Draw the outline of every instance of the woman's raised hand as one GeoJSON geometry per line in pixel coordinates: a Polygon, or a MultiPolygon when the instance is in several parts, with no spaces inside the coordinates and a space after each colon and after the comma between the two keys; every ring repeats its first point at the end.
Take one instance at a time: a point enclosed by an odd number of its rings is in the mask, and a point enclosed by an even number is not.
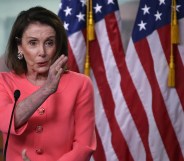
{"type": "Polygon", "coordinates": [[[44,86],[48,91],[50,94],[54,93],[57,89],[60,79],[62,75],[65,71],[65,67],[68,59],[67,56],[63,55],[61,55],[50,67],[48,75],[48,77],[44,86]]]}

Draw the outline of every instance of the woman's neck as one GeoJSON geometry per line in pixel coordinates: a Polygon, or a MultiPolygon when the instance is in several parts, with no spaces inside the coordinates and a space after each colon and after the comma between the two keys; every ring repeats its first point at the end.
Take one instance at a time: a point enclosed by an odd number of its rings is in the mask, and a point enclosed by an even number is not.
{"type": "Polygon", "coordinates": [[[47,79],[48,74],[46,73],[47,74],[33,73],[27,73],[26,76],[29,81],[33,84],[37,86],[42,86],[45,82],[47,79]]]}

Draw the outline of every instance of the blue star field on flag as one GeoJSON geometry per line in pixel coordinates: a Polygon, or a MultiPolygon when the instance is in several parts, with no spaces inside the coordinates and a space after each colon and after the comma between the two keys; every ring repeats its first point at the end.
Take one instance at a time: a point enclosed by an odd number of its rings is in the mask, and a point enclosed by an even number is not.
{"type": "MultiPolygon", "coordinates": [[[[132,36],[133,41],[135,42],[147,36],[153,32],[155,30],[171,22],[171,4],[172,0],[141,0],[140,3],[136,20],[135,19],[135,23],[132,36]]],[[[183,17],[184,17],[184,0],[177,0],[176,3],[176,8],[178,20],[179,19],[183,17]]]]}
{"type": "MultiPolygon", "coordinates": [[[[60,5],[60,9],[58,14],[61,19],[63,22],[68,35],[69,36],[75,32],[76,32],[85,28],[86,26],[86,7],[87,1],[85,0],[62,0],[60,5]]],[[[93,7],[92,5],[94,21],[97,22],[104,18],[106,15],[119,9],[117,0],[93,0],[93,7]]]]}

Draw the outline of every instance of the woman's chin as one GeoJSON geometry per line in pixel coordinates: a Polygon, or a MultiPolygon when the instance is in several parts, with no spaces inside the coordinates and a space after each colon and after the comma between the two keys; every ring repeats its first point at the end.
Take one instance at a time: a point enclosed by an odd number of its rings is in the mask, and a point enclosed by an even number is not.
{"type": "Polygon", "coordinates": [[[38,73],[43,74],[47,74],[49,70],[49,68],[41,68],[37,70],[38,73]]]}

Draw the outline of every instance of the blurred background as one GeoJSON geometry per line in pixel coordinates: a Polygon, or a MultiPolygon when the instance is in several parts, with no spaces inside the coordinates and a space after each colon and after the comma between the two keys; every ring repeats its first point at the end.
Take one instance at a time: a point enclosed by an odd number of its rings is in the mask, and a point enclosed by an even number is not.
{"type": "MultiPolygon", "coordinates": [[[[21,10],[25,10],[31,7],[36,5],[40,5],[49,9],[55,13],[57,14],[59,9],[60,0],[56,0],[52,1],[48,0],[15,0],[17,1],[11,0],[0,0],[0,59],[0,71],[2,71],[6,70],[4,63],[2,58],[6,47],[6,45],[11,28],[14,21],[17,15],[21,10]]],[[[122,26],[123,42],[125,50],[126,50],[127,46],[131,33],[135,17],[137,12],[138,4],[139,0],[118,0],[123,24],[122,26]]]]}
{"type": "MultiPolygon", "coordinates": [[[[12,25],[17,15],[21,10],[25,10],[33,6],[39,5],[45,7],[50,10],[57,14],[59,10],[59,8],[60,0],[53,0],[55,1],[47,0],[0,0],[0,71],[4,71],[7,70],[4,63],[4,58],[3,60],[4,53],[12,25]]],[[[123,41],[124,49],[126,50],[131,34],[138,7],[139,0],[118,0],[122,19],[122,29],[123,41]]],[[[2,160],[2,140],[0,136],[0,161],[2,160]]]]}

